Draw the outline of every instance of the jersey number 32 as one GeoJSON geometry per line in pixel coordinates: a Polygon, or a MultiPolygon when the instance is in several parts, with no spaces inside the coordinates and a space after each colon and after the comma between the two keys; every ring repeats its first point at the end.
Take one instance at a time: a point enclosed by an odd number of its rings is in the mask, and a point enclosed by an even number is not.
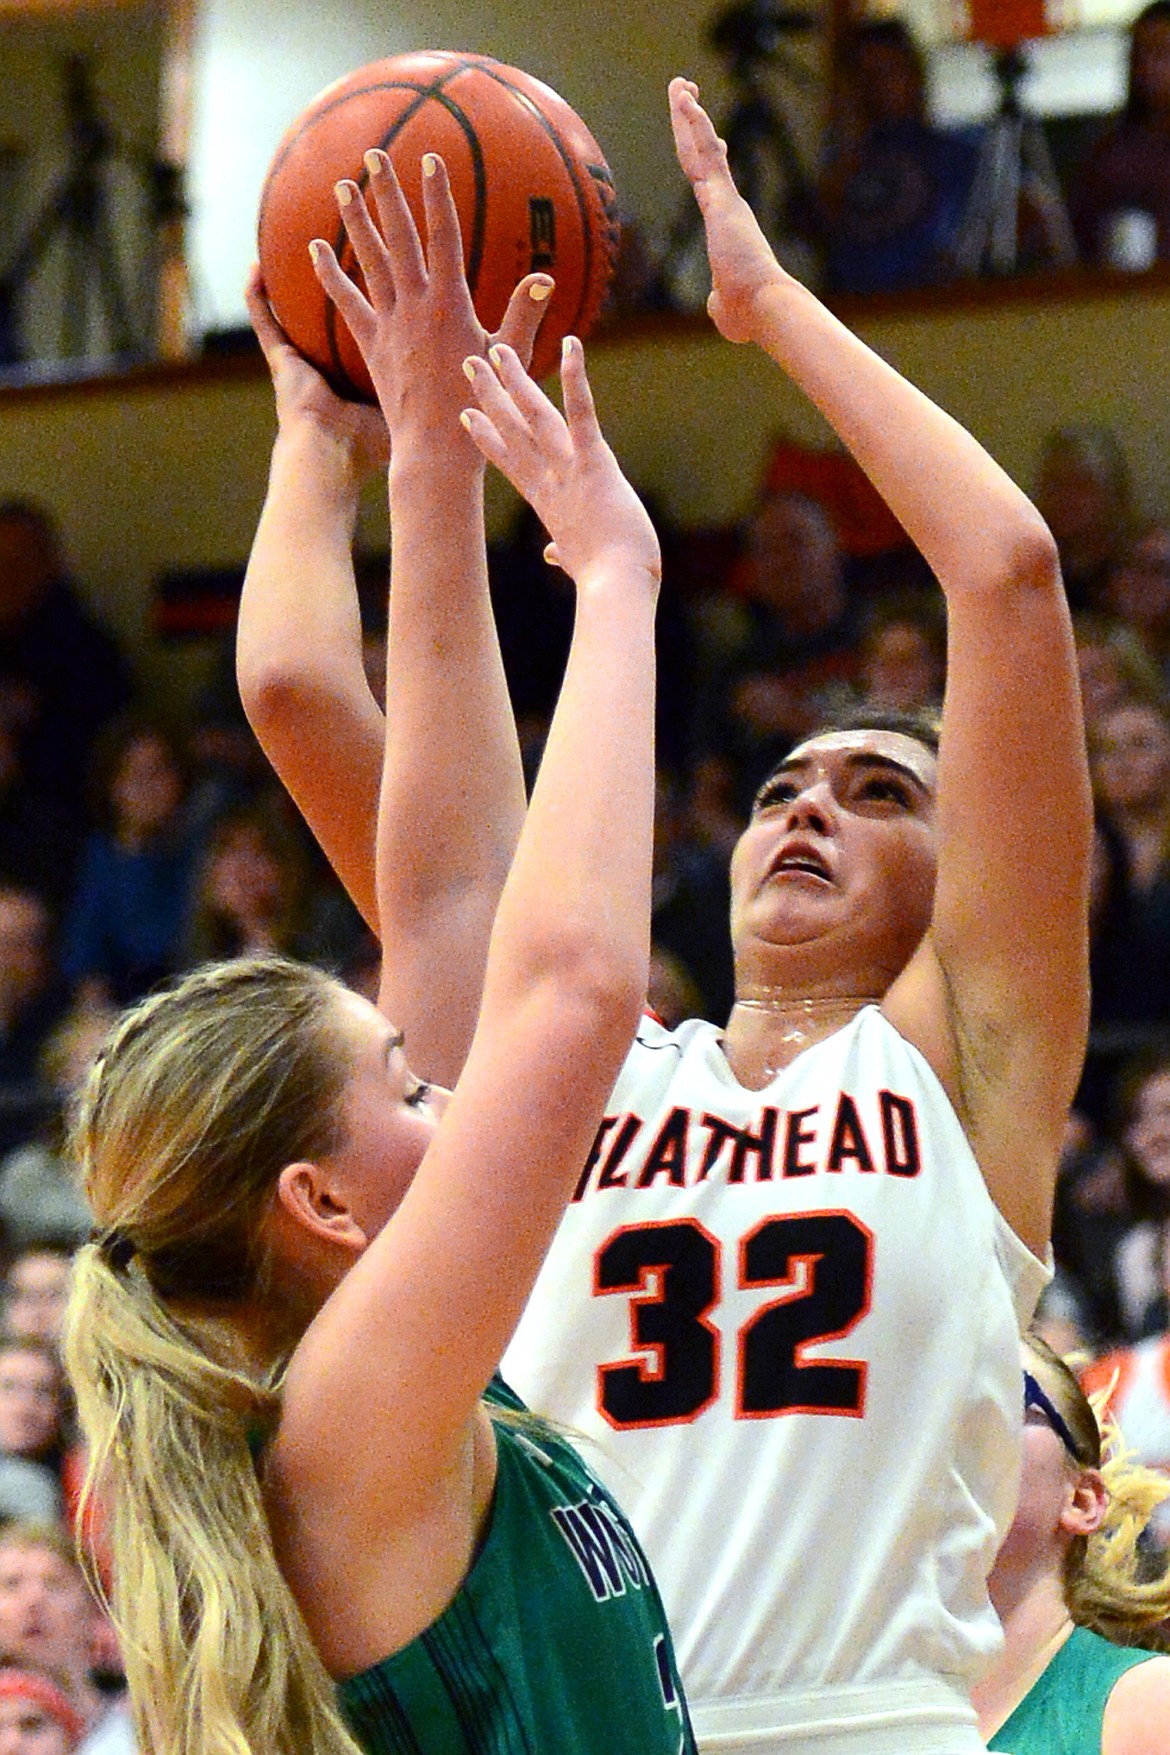
{"type": "Polygon", "coordinates": [[[736,1417],[758,1419],[800,1413],[859,1417],[864,1413],[866,1366],[862,1360],[807,1360],[807,1348],[846,1336],[868,1312],[871,1297],[873,1235],[852,1213],[821,1211],[767,1218],[738,1242],[738,1286],[785,1288],[783,1295],[759,1307],[734,1336],[724,1336],[709,1317],[721,1295],[722,1244],[694,1218],[617,1229],[597,1252],[594,1279],[594,1295],[626,1295],[630,1301],[631,1351],[641,1356],[599,1366],[599,1408],[612,1427],[623,1428],[692,1422],[720,1395],[722,1352],[734,1350],[736,1417]]]}

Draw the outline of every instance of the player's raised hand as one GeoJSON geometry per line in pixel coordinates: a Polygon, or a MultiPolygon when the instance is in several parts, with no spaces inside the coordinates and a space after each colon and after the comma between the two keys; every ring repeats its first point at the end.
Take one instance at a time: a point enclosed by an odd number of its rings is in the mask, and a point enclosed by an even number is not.
{"type": "Polygon", "coordinates": [[[471,356],[464,364],[479,406],[464,411],[464,424],[484,456],[502,471],[533,508],[552,539],[545,558],[564,569],[579,586],[592,574],[614,567],[643,574],[656,585],[661,575],[660,545],[645,507],[623,474],[598,425],[580,340],[570,337],[563,344],[561,374],[564,416],[529,378],[515,352],[505,344],[491,348],[490,364],[471,356]]]}
{"type": "Polygon", "coordinates": [[[698,87],[691,81],[675,77],[668,86],[671,120],[678,160],[693,189],[703,217],[713,285],[707,309],[722,334],[731,341],[742,342],[759,339],[758,301],[762,292],[790,278],[778,262],[747,201],[740,195],[728,166],[727,149],[698,98],[698,87]]]}
{"type": "Polygon", "coordinates": [[[272,378],[279,426],[285,433],[301,422],[330,435],[348,449],[356,476],[361,479],[386,466],[389,456],[389,435],[381,409],[338,397],[317,369],[293,346],[271,311],[259,266],[253,265],[246,284],[245,296],[249,317],[272,378]]]}
{"type": "MultiPolygon", "coordinates": [[[[437,436],[465,444],[457,424],[464,397],[457,367],[469,353],[484,354],[496,338],[487,334],[475,314],[464,271],[459,221],[443,160],[433,153],[423,157],[425,239],[420,235],[389,156],[375,148],[366,155],[368,186],[365,196],[355,181],[343,180],[336,189],[341,216],[365,285],[364,289],[343,272],[326,240],[314,240],[313,259],[321,286],[338,307],[362,353],[392,433],[415,426],[432,442],[437,436]]],[[[549,275],[527,275],[514,291],[498,335],[528,359],[553,285],[549,275]]]]}

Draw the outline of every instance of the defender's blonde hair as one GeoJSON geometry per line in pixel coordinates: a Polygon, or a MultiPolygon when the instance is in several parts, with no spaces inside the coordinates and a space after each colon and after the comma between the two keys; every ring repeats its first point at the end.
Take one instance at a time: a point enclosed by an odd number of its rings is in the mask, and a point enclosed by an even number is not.
{"type": "Polygon", "coordinates": [[[1104,1413],[1108,1393],[1088,1399],[1070,1366],[1037,1335],[1029,1333],[1025,1342],[1043,1386],[1066,1424],[1077,1448],[1069,1466],[1100,1470],[1106,1493],[1105,1517],[1095,1533],[1073,1539],[1064,1555],[1062,1592],[1072,1620],[1119,1645],[1170,1649],[1170,1640],[1160,1625],[1170,1616],[1170,1562],[1154,1574],[1140,1539],[1156,1507],[1170,1496],[1170,1478],[1136,1461],[1124,1445],[1116,1424],[1104,1413]]]}
{"type": "Polygon", "coordinates": [[[246,1358],[232,1322],[239,1302],[260,1293],[288,1328],[290,1348],[306,1319],[270,1281],[260,1230],[280,1169],[287,1163],[328,1153],[341,1141],[340,1099],[352,1062],[336,1022],[337,985],[319,972],[273,957],[208,966],[126,1014],[93,1066],[73,1127],[74,1146],[101,1237],[78,1252],[64,1346],[90,1456],[81,1517],[96,1495],[114,1550],[112,1608],[121,1637],[141,1747],[183,1755],[358,1755],[335,1705],[334,1689],[275,1561],[254,1458],[278,1418],[281,1358],[262,1375],[246,1358]]]}

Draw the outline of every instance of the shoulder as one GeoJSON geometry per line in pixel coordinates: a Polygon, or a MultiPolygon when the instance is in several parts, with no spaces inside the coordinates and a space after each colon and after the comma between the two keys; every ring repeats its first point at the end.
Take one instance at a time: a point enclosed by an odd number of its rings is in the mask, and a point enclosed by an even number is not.
{"type": "Polygon", "coordinates": [[[1170,1656],[1146,1654],[1135,1658],[1134,1665],[1119,1677],[1109,1694],[1102,1725],[1102,1755],[1170,1755],[1170,1656]]]}

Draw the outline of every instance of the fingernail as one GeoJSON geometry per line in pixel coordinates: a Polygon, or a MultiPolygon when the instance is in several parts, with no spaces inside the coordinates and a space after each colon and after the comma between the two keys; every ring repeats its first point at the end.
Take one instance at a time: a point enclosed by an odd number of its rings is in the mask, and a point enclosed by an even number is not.
{"type": "Polygon", "coordinates": [[[535,282],[530,287],[529,291],[531,299],[538,302],[543,302],[549,298],[553,290],[552,284],[544,282],[535,282]]]}
{"type": "Polygon", "coordinates": [[[429,152],[423,155],[422,162],[422,171],[424,176],[429,178],[435,175],[437,168],[437,162],[436,155],[429,152]]]}
{"type": "Polygon", "coordinates": [[[347,182],[343,181],[335,184],[335,193],[338,204],[344,206],[350,204],[353,199],[353,186],[347,182]]]}
{"type": "Polygon", "coordinates": [[[562,341],[562,358],[567,361],[571,356],[574,350],[574,338],[567,334],[562,341]]]}
{"type": "Polygon", "coordinates": [[[469,412],[465,410],[460,413],[459,420],[462,427],[466,430],[470,431],[471,425],[471,420],[469,412]]]}
{"type": "Polygon", "coordinates": [[[472,357],[468,357],[463,361],[462,368],[465,375],[470,381],[474,381],[478,364],[477,360],[472,357]]]}
{"type": "Polygon", "coordinates": [[[364,153],[364,162],[367,170],[372,177],[382,173],[384,166],[383,155],[376,149],[371,148],[364,153]]]}
{"type": "Polygon", "coordinates": [[[488,357],[491,362],[497,369],[501,366],[502,360],[502,356],[498,347],[494,346],[489,349],[488,357]]]}
{"type": "Polygon", "coordinates": [[[309,255],[315,263],[320,260],[321,252],[325,247],[319,238],[309,238],[309,255]]]}

